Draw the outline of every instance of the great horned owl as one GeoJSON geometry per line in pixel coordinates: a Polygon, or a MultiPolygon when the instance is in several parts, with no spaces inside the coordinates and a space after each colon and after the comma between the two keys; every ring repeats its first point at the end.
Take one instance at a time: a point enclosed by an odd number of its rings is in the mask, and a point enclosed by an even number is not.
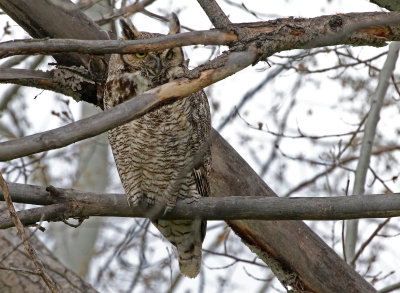
{"type": "MultiPolygon", "coordinates": [[[[211,158],[210,154],[209,137],[211,128],[209,107],[206,95],[201,90],[186,97],[158,107],[139,118],[109,131],[109,139],[118,171],[130,205],[135,207],[141,201],[147,202],[150,206],[156,203],[166,204],[167,209],[173,209],[177,199],[196,199],[209,195],[209,175],[211,158]]],[[[156,52],[128,54],[113,54],[110,59],[104,99],[105,108],[110,108],[155,87],[174,79],[179,75],[187,71],[182,48],[174,48],[156,52]]],[[[153,223],[164,236],[177,248],[181,273],[193,278],[199,273],[201,265],[201,249],[206,230],[206,221],[196,220],[154,220],[153,223]]],[[[123,39],[146,39],[163,35],[154,33],[138,32],[131,24],[121,20],[123,39]]],[[[170,35],[179,32],[180,27],[178,19],[173,15],[170,28],[170,35]]]]}

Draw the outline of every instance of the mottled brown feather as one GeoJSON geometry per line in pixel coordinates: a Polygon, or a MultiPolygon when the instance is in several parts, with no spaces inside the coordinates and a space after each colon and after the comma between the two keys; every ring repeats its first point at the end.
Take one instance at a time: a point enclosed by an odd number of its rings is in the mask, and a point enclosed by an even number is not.
{"type": "MultiPolygon", "coordinates": [[[[157,202],[165,204],[168,210],[173,209],[178,199],[197,199],[210,194],[209,177],[211,161],[209,138],[211,129],[209,105],[205,93],[201,90],[187,97],[162,106],[151,111],[139,118],[109,131],[109,139],[118,171],[130,205],[134,206],[143,200],[150,206],[157,202]]],[[[110,59],[108,77],[105,88],[104,99],[105,108],[113,107],[163,83],[170,81],[187,70],[181,48],[174,48],[171,55],[170,49],[158,52],[151,52],[137,56],[133,54],[113,54],[110,59]]],[[[199,273],[201,265],[201,248],[206,229],[206,221],[198,220],[176,220],[172,221],[154,220],[153,224],[157,227],[167,240],[176,246],[179,257],[180,272],[190,277],[194,277],[199,273]]],[[[122,23],[122,30],[125,39],[146,39],[160,35],[136,31],[133,26],[127,23],[122,23]]],[[[179,31],[179,23],[171,27],[173,32],[179,31]]]]}

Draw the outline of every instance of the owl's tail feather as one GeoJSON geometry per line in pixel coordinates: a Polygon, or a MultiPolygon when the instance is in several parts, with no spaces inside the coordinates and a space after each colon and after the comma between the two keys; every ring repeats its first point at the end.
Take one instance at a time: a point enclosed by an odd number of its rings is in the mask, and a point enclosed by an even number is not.
{"type": "Polygon", "coordinates": [[[202,247],[202,243],[205,235],[206,221],[196,220],[157,220],[152,222],[160,231],[166,239],[176,246],[179,259],[179,265],[181,273],[191,278],[196,277],[200,271],[201,267],[202,247]]]}
{"type": "Polygon", "coordinates": [[[186,245],[182,246],[178,245],[177,248],[179,256],[179,265],[181,273],[191,278],[195,278],[199,273],[201,268],[201,261],[202,257],[201,244],[200,246],[196,245],[192,246],[192,249],[188,251],[182,251],[188,248],[187,247],[186,245]]]}

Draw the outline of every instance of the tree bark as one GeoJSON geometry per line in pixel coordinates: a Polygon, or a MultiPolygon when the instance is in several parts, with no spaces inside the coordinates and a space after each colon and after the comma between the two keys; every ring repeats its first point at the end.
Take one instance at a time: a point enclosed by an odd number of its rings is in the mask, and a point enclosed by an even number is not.
{"type": "MultiPolygon", "coordinates": [[[[0,231],[0,256],[1,260],[0,279],[0,292],[9,293],[44,293],[50,291],[40,276],[28,272],[34,272],[34,266],[32,261],[26,253],[20,239],[17,234],[15,228],[0,231]]],[[[60,263],[35,235],[29,239],[43,264],[46,271],[56,284],[60,292],[93,293],[98,292],[75,274],[60,263]]],[[[29,235],[29,231],[25,232],[29,235]]]]}
{"type": "MultiPolygon", "coordinates": [[[[349,292],[376,292],[374,288],[359,275],[323,241],[301,221],[266,221],[244,220],[227,221],[227,223],[249,248],[265,261],[274,273],[280,280],[282,284],[286,284],[298,290],[317,292],[349,292]]],[[[212,147],[212,156],[213,160],[211,182],[212,196],[227,196],[252,195],[277,196],[268,186],[218,133],[214,132],[214,137],[212,147]]]]}
{"type": "MultiPolygon", "coordinates": [[[[129,207],[124,194],[114,194],[100,193],[98,188],[93,187],[90,192],[73,189],[67,189],[23,184],[7,183],[13,202],[43,206],[23,210],[17,213],[23,225],[31,225],[41,221],[60,221],[60,219],[77,218],[84,218],[96,216],[133,217],[168,219],[242,220],[338,220],[364,218],[384,218],[400,216],[400,194],[382,194],[329,197],[265,197],[264,194],[242,196],[238,193],[231,196],[201,198],[195,202],[182,200],[177,202],[176,208],[164,215],[165,205],[156,205],[151,209],[145,204],[134,207],[129,207]]],[[[0,229],[6,229],[15,225],[9,215],[0,216],[0,229]]],[[[0,201],[4,200],[0,190],[0,201]]],[[[222,183],[216,183],[216,187],[222,183]]]]}
{"type": "MultiPolygon", "coordinates": [[[[297,291],[318,292],[328,293],[333,292],[358,292],[362,293],[376,292],[373,287],[349,266],[330,248],[302,222],[296,221],[242,221],[227,221],[233,230],[240,236],[242,240],[268,264],[283,284],[289,286],[297,291]]],[[[55,37],[72,38],[76,37],[82,39],[82,35],[76,36],[75,31],[85,31],[85,39],[102,39],[104,35],[82,14],[75,10],[67,10],[73,11],[74,27],[69,26],[68,18],[73,21],[71,14],[61,13],[66,5],[71,8],[72,2],[56,0],[40,0],[32,1],[11,0],[7,1],[1,1],[0,5],[16,22],[21,24],[29,32],[36,32],[31,35],[38,37],[38,29],[41,37],[55,37]],[[36,6],[47,6],[43,9],[30,9],[24,2],[32,2],[36,6]],[[66,17],[59,20],[53,15],[61,15],[66,17]],[[69,4],[61,5],[48,5],[61,2],[69,4]],[[45,18],[44,22],[30,21],[45,18]],[[53,25],[56,19],[57,25],[53,25]],[[51,26],[52,30],[47,29],[51,26]]],[[[271,196],[275,196],[274,192],[268,187],[224,139],[214,132],[212,144],[213,167],[212,178],[212,194],[216,196],[249,195],[260,194],[271,196]]],[[[75,64],[79,58],[72,61],[68,59],[58,59],[60,63],[75,64]]]]}

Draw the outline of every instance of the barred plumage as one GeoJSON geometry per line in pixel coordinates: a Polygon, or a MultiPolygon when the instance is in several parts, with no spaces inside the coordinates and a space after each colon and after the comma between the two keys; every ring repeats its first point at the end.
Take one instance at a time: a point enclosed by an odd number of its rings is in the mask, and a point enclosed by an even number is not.
{"type": "MultiPolygon", "coordinates": [[[[211,128],[209,107],[206,95],[202,90],[187,97],[162,106],[147,113],[138,119],[109,131],[109,139],[118,171],[130,205],[135,206],[143,199],[150,205],[157,203],[166,204],[168,209],[173,209],[177,199],[191,198],[195,200],[209,194],[209,175],[211,159],[210,154],[209,137],[211,128]]],[[[110,57],[109,71],[104,98],[105,108],[110,108],[174,78],[187,70],[181,47],[159,52],[139,53],[126,55],[114,54],[110,57]]],[[[199,273],[201,264],[201,248],[206,228],[206,221],[176,220],[172,221],[158,220],[152,222],[170,242],[177,247],[181,273],[193,278],[199,273]]],[[[160,35],[158,34],[139,32],[131,25],[121,20],[123,34],[125,39],[145,39],[160,35]]],[[[179,22],[174,16],[171,34],[179,31],[179,22]]]]}

